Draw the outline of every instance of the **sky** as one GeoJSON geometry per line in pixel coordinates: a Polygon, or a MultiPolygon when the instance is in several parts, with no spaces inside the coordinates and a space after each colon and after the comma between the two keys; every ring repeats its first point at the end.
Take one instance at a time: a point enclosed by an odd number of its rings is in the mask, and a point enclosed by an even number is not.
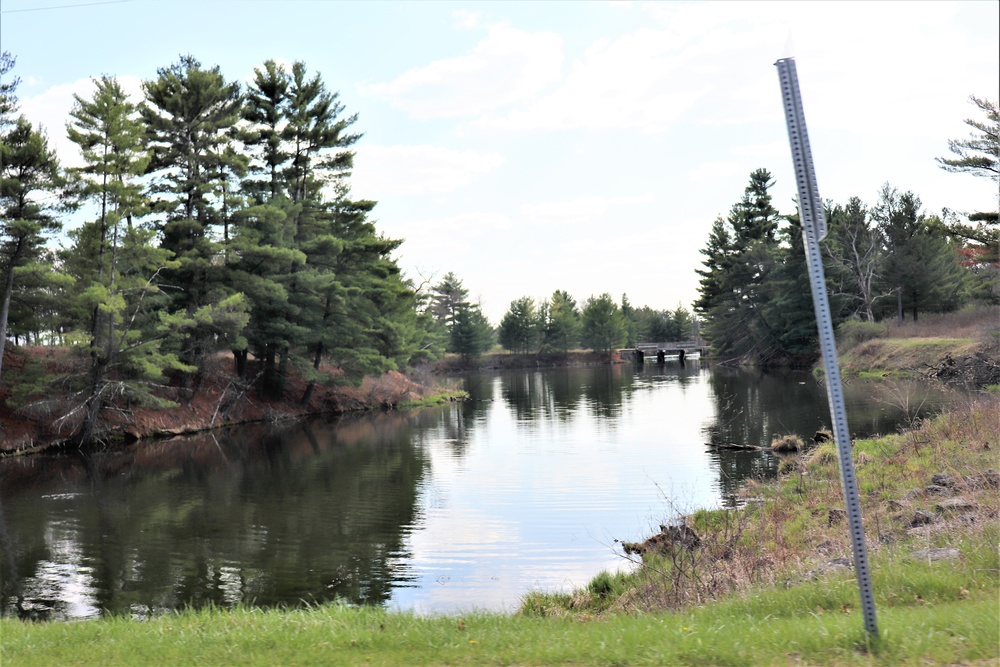
{"type": "Polygon", "coordinates": [[[81,162],[64,131],[74,94],[90,97],[93,77],[112,75],[139,99],[141,84],[188,53],[232,80],[248,81],[265,60],[302,61],[340,95],[347,114],[359,114],[354,129],[362,132],[351,180],[353,197],[377,200],[374,218],[383,235],[404,240],[395,258],[416,285],[434,283],[453,271],[495,325],[517,297],[546,298],[559,288],[581,302],[602,292],[657,309],[692,306],[710,224],[740,199],[754,169],[764,167],[774,175],[773,202],[782,213],[794,213],[794,180],[774,60],[792,55],[796,62],[821,196],[842,203],[853,195],[872,205],[883,183],[920,196],[926,212],[996,210],[999,198],[994,182],[942,171],[934,158],[948,155],[948,140],[968,136],[965,118],[983,118],[968,97],[1000,98],[1000,2],[702,2],[406,2],[174,0],[0,0],[0,48],[15,55],[22,114],[44,127],[65,165],[81,162]]]}

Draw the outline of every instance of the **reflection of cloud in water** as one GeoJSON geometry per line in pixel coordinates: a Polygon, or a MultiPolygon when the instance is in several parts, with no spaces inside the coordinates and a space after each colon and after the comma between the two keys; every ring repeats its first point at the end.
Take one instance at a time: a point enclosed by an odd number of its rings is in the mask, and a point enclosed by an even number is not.
{"type": "MultiPolygon", "coordinates": [[[[474,608],[513,609],[530,590],[567,590],[584,585],[602,569],[614,570],[629,566],[615,549],[614,539],[640,539],[677,507],[685,511],[717,502],[716,479],[702,441],[703,424],[715,415],[708,395],[694,401],[677,380],[658,383],[655,391],[632,392],[621,402],[612,428],[600,428],[598,423],[611,421],[592,412],[589,401],[575,401],[567,413],[554,410],[550,388],[533,386],[522,378],[494,378],[495,400],[486,407],[483,421],[490,427],[471,429],[466,447],[458,451],[445,438],[424,443],[432,465],[420,491],[421,518],[410,534],[405,548],[413,554],[406,571],[416,577],[416,588],[396,589],[391,604],[421,612],[450,612],[474,608]]],[[[705,382],[696,376],[686,384],[705,382]]]]}

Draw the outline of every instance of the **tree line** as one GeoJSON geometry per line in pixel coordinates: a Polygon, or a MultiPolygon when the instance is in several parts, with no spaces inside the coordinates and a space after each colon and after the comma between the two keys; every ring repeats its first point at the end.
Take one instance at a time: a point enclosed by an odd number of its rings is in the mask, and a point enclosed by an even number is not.
{"type": "Polygon", "coordinates": [[[14,372],[0,361],[0,382],[10,387],[14,404],[44,405],[48,394],[71,397],[57,417],[80,424],[79,438],[90,440],[104,411],[131,406],[165,406],[163,386],[171,381],[188,400],[198,391],[209,359],[220,352],[231,354],[236,382],[258,386],[264,395],[281,396],[290,371],[308,381],[300,400],[308,403],[317,381],[357,382],[365,374],[378,373],[440,355],[444,348],[429,316],[418,308],[418,296],[390,255],[401,243],[379,233],[371,216],[375,201],[352,199],[349,185],[358,116],[347,114],[337,95],[301,61],[287,67],[270,60],[254,70],[253,80],[245,87],[187,55],[142,83],[143,100],[134,103],[113,76],[96,78],[90,95],[76,95],[66,132],[80,152],[83,167],[62,168],[44,133],[17,112],[15,58],[6,52],[0,61],[0,147],[0,275],[3,287],[0,317],[0,360],[8,339],[27,343],[53,339],[74,349],[70,365],[57,377],[46,377],[28,364],[14,372]],[[66,234],[68,242],[54,251],[49,244],[67,216],[81,210],[97,213],[66,234]]]}
{"type": "MultiPolygon", "coordinates": [[[[870,323],[886,319],[918,321],[920,314],[954,310],[971,302],[1000,303],[1000,226],[997,212],[958,213],[945,209],[941,216],[924,212],[919,195],[884,184],[872,206],[854,196],[845,203],[824,203],[829,232],[823,244],[823,261],[835,325],[851,319],[870,323]]],[[[769,191],[775,182],[766,168],[753,171],[743,196],[726,215],[714,221],[705,247],[695,310],[704,322],[702,333],[719,359],[762,365],[810,365],[818,355],[817,332],[803,247],[802,230],[797,213],[781,214],[773,205],[769,191]]],[[[987,119],[965,121],[973,130],[969,138],[949,141],[953,157],[937,159],[942,169],[984,177],[994,182],[1000,198],[1000,119],[995,103],[973,97],[972,101],[987,119]]]]}
{"type": "Polygon", "coordinates": [[[692,336],[696,321],[686,308],[679,306],[674,310],[655,310],[647,306],[636,308],[631,305],[626,294],[618,304],[608,293],[589,297],[580,307],[570,294],[563,290],[555,290],[551,297],[537,301],[527,295],[511,302],[494,332],[477,306],[469,302],[469,296],[460,279],[451,272],[433,287],[430,297],[437,320],[445,323],[448,330],[448,350],[460,354],[467,360],[477,357],[497,343],[510,352],[551,356],[565,355],[568,351],[582,348],[605,354],[643,342],[684,340],[692,336]]]}
{"type": "Polygon", "coordinates": [[[26,411],[78,426],[78,438],[87,442],[99,431],[103,414],[135,407],[162,407],[195,397],[215,355],[231,354],[233,382],[244,391],[252,387],[267,397],[283,396],[290,373],[307,381],[299,401],[309,403],[317,382],[356,382],[368,375],[436,359],[448,350],[473,359],[499,341],[510,350],[564,352],[583,344],[606,352],[640,336],[684,337],[690,328],[690,315],[632,308],[624,297],[620,306],[606,295],[588,300],[581,310],[565,291],[536,306],[530,298],[517,301],[496,331],[453,273],[428,290],[404,278],[391,255],[401,242],[379,233],[371,216],[377,202],[352,198],[349,181],[353,163],[357,115],[347,113],[337,94],[301,61],[287,67],[270,59],[262,64],[246,86],[227,78],[221,70],[186,54],[142,83],[142,100],[134,102],[114,76],[96,77],[89,95],[75,95],[65,133],[78,150],[82,167],[62,167],[44,131],[18,112],[16,59],[6,51],[0,57],[0,390],[5,401],[26,411]],[[57,343],[73,353],[56,376],[23,354],[14,365],[6,343],[57,343]],[[54,242],[68,219],[87,219],[64,234],[58,248],[54,242]]]}
{"type": "MultiPolygon", "coordinates": [[[[299,61],[288,67],[268,59],[244,86],[187,54],[142,83],[142,100],[133,101],[113,76],[98,77],[89,95],[76,95],[65,132],[79,151],[82,167],[62,167],[44,132],[19,112],[13,55],[0,53],[0,397],[14,405],[32,406],[46,416],[79,425],[79,438],[91,440],[106,412],[161,406],[196,396],[213,356],[231,355],[234,384],[272,397],[283,395],[290,373],[307,381],[298,400],[308,403],[318,382],[359,382],[361,377],[438,358],[447,350],[471,360],[498,342],[510,351],[557,354],[580,346],[603,352],[645,341],[686,339],[697,329],[695,315],[682,308],[659,311],[602,293],[579,304],[562,289],[546,299],[516,298],[495,330],[453,273],[428,289],[404,278],[391,255],[402,242],[379,233],[372,215],[376,202],[350,196],[357,120],[318,74],[299,61]],[[57,342],[74,352],[56,376],[23,358],[13,365],[6,343],[57,342]],[[52,244],[66,219],[86,214],[87,220],[66,233],[61,248],[52,244]]],[[[856,316],[869,321],[948,309],[974,299],[997,301],[997,213],[926,215],[917,196],[886,185],[871,208],[858,199],[828,206],[827,272],[839,320],[856,316]]],[[[779,213],[770,202],[771,174],[758,169],[740,201],[711,227],[695,310],[717,354],[764,363],[802,361],[816,355],[815,332],[797,217],[779,213]]],[[[949,142],[955,158],[939,160],[949,170],[997,176],[997,106],[972,98],[989,120],[967,120],[975,131],[970,139],[949,142]]]]}

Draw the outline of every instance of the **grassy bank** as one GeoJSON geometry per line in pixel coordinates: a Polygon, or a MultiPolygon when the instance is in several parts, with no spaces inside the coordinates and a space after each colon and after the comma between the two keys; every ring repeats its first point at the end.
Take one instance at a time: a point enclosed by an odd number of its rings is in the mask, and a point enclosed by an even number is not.
{"type": "Polygon", "coordinates": [[[855,613],[845,614],[840,608],[854,604],[853,588],[837,583],[823,593],[818,586],[766,594],[678,614],[616,616],[600,621],[473,614],[463,618],[441,617],[426,619],[376,610],[329,607],[294,612],[254,611],[188,613],[141,623],[120,619],[89,623],[24,626],[4,621],[4,665],[329,665],[762,665],[785,664],[838,665],[917,665],[979,662],[995,656],[997,601],[979,593],[961,602],[934,600],[920,607],[895,606],[881,609],[882,638],[876,646],[865,642],[855,613]],[[816,601],[827,606],[803,610],[802,605],[816,601]]]}
{"type": "Polygon", "coordinates": [[[746,504],[736,509],[697,512],[687,520],[699,543],[693,549],[674,545],[646,555],[641,567],[630,574],[597,576],[587,589],[569,595],[529,595],[516,615],[484,614],[425,618],[381,610],[331,606],[292,611],[192,611],[145,621],[115,618],[79,623],[27,624],[8,619],[0,620],[3,665],[273,665],[339,664],[696,665],[862,665],[997,664],[1000,582],[998,555],[1000,498],[991,475],[1000,443],[1000,395],[971,401],[911,432],[856,443],[855,450],[881,635],[876,644],[865,641],[854,574],[836,560],[850,555],[835,454],[829,443],[787,459],[780,479],[748,486],[746,504]]]}
{"type": "Polygon", "coordinates": [[[953,313],[925,315],[921,321],[901,324],[894,322],[871,323],[851,321],[841,324],[837,332],[840,367],[843,375],[915,377],[935,376],[944,369],[948,360],[969,366],[967,376],[954,379],[987,385],[995,381],[1000,361],[1000,306],[982,306],[953,313]]]}

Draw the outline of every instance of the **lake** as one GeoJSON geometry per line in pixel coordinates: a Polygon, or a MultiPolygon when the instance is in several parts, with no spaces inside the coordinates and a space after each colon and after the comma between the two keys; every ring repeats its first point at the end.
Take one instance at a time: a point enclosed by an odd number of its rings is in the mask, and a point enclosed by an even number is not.
{"type": "MultiPolygon", "coordinates": [[[[707,367],[697,362],[580,367],[463,375],[470,400],[429,409],[253,426],[129,446],[89,455],[41,456],[0,460],[1,613],[33,618],[84,619],[111,613],[143,617],[189,606],[243,604],[269,606],[339,601],[431,613],[515,609],[525,592],[583,587],[598,571],[629,567],[615,540],[641,540],[677,514],[734,502],[734,493],[746,478],[774,476],[778,459],[769,452],[725,449],[726,444],[768,445],[774,436],[793,433],[807,439],[830,422],[824,386],[806,373],[767,374],[707,367]]],[[[891,432],[961,396],[931,383],[851,380],[844,387],[851,431],[858,437],[891,432]]]]}

